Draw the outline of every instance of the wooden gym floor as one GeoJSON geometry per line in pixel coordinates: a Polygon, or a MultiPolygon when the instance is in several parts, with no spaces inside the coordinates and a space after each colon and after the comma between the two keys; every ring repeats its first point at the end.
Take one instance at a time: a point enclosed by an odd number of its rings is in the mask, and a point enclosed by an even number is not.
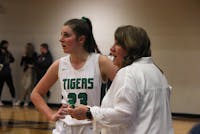
{"type": "MultiPolygon", "coordinates": [[[[0,107],[0,134],[51,134],[55,124],[52,122],[50,122],[42,115],[32,106],[26,107],[15,107],[7,105],[5,106],[0,107]]],[[[188,134],[188,131],[196,124],[200,122],[200,119],[182,118],[177,118],[173,117],[173,124],[175,132],[175,134],[188,134]]]]}

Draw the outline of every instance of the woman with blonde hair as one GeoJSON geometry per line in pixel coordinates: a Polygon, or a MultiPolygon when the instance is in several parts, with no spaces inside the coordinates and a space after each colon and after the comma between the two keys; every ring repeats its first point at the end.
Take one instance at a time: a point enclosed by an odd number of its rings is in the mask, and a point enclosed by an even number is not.
{"type": "Polygon", "coordinates": [[[20,98],[17,102],[17,105],[21,105],[20,104],[22,100],[24,102],[24,106],[28,106],[29,104],[30,99],[30,95],[34,87],[35,81],[36,80],[35,67],[37,59],[37,53],[35,52],[34,45],[31,43],[27,43],[25,46],[25,50],[24,54],[21,58],[20,66],[24,67],[23,68],[22,85],[22,86],[24,90],[22,93],[21,97],[20,98]]]}

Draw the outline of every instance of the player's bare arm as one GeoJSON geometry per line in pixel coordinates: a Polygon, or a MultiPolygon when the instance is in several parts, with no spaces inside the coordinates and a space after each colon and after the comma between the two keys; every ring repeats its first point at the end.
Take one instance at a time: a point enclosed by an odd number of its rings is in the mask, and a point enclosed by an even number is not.
{"type": "Polygon", "coordinates": [[[99,63],[102,77],[105,82],[107,79],[113,80],[118,70],[118,67],[113,64],[113,63],[107,56],[101,55],[99,59],[99,63]]]}
{"type": "Polygon", "coordinates": [[[59,114],[55,116],[52,115],[54,114],[53,110],[50,109],[43,98],[43,97],[55,82],[57,81],[58,77],[58,72],[59,60],[56,61],[50,66],[48,70],[44,76],[39,82],[33,90],[32,94],[31,95],[31,99],[32,101],[35,105],[37,109],[45,115],[46,115],[49,120],[55,121],[59,116],[58,116],[59,114]]]}

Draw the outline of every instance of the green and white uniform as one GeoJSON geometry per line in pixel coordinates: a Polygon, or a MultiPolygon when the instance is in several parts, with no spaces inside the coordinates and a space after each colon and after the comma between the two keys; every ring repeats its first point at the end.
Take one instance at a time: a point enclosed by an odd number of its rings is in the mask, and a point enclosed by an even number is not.
{"type": "MultiPolygon", "coordinates": [[[[67,104],[71,103],[76,105],[81,104],[93,106],[95,105],[99,106],[100,104],[101,88],[102,80],[100,71],[99,66],[99,58],[100,54],[92,53],[88,56],[87,60],[82,68],[78,69],[78,70],[73,68],[70,61],[70,55],[65,56],[60,59],[59,68],[59,73],[58,73],[62,91],[62,95],[63,97],[62,102],[63,104],[67,104]]],[[[73,118],[69,115],[67,115],[65,119],[60,120],[56,122],[56,129],[53,130],[53,134],[84,134],[88,134],[92,133],[92,125],[91,121],[85,120],[77,120],[73,118]]]]}

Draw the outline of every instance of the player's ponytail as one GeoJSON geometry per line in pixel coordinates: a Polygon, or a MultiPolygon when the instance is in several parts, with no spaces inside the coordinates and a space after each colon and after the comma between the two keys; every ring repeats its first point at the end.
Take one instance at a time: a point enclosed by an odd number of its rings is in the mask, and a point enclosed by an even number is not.
{"type": "Polygon", "coordinates": [[[86,17],[82,17],[81,19],[88,24],[89,28],[89,32],[88,39],[87,39],[85,44],[84,47],[87,51],[88,49],[88,52],[94,52],[101,53],[97,45],[93,35],[93,30],[91,21],[87,18],[86,17]]]}

